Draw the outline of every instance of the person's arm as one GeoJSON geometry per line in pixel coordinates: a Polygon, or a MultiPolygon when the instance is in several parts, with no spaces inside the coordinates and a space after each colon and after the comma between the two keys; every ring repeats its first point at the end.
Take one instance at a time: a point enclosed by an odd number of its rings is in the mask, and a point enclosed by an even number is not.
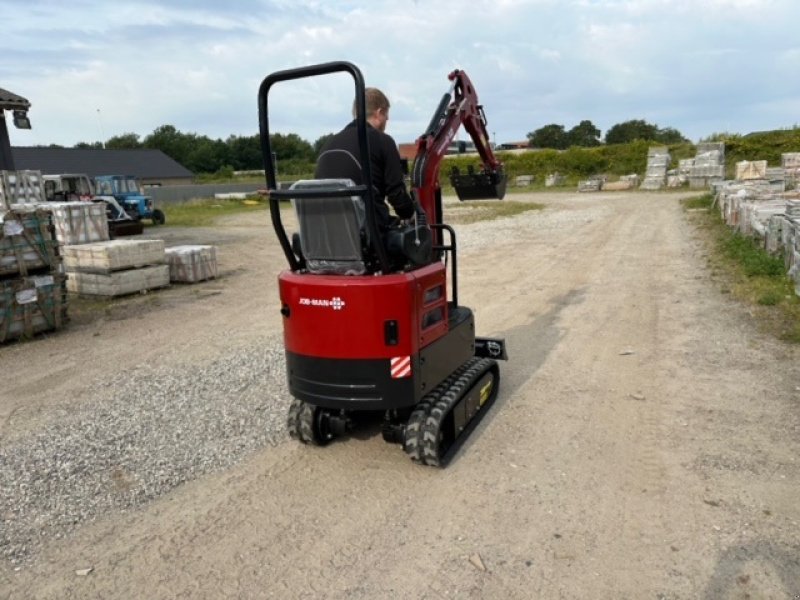
{"type": "Polygon", "coordinates": [[[382,140],[384,148],[384,180],[386,184],[386,196],[398,217],[402,219],[408,219],[412,217],[415,210],[413,201],[407,191],[401,166],[401,160],[398,149],[393,139],[387,135],[382,135],[382,140]]]}

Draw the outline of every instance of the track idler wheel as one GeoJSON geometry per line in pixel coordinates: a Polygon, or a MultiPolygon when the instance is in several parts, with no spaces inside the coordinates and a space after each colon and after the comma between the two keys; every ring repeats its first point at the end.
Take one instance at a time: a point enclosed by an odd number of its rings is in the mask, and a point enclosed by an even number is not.
{"type": "Polygon", "coordinates": [[[296,439],[305,444],[324,446],[331,442],[335,437],[345,435],[351,428],[351,422],[347,416],[333,413],[328,410],[302,401],[295,398],[290,405],[287,420],[287,426],[290,437],[296,439]]]}

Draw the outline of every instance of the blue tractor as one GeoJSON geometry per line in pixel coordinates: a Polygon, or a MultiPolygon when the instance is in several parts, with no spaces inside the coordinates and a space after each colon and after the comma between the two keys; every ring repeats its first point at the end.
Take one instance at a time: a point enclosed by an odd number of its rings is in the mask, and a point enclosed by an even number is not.
{"type": "Polygon", "coordinates": [[[120,204],[128,215],[137,220],[143,219],[151,219],[154,225],[165,224],[165,216],[163,211],[153,208],[152,198],[145,196],[138,180],[135,176],[111,175],[95,176],[95,193],[99,196],[113,196],[120,204]]]}

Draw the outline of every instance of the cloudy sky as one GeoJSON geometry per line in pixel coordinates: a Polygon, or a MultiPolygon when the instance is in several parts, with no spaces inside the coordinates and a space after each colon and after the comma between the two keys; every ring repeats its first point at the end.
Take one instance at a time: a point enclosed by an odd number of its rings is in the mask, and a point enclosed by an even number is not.
{"type": "MultiPolygon", "coordinates": [[[[569,128],[587,118],[603,131],[629,119],[643,119],[660,127],[675,127],[694,142],[715,132],[745,133],[800,124],[800,3],[796,0],[263,0],[56,1],[44,0],[0,0],[0,86],[31,100],[32,131],[10,130],[13,146],[57,143],[66,146],[132,132],[144,137],[162,124],[214,138],[257,133],[258,123],[256,95],[261,79],[275,70],[335,60],[349,60],[361,69],[368,84],[384,89],[393,104],[387,131],[399,142],[411,142],[423,131],[448,84],[447,73],[458,67],[471,77],[489,120],[488,130],[498,143],[525,139],[527,133],[553,122],[569,128]]],[[[276,86],[270,96],[271,126],[280,133],[297,133],[311,142],[347,121],[353,82],[342,74],[276,86]]]]}

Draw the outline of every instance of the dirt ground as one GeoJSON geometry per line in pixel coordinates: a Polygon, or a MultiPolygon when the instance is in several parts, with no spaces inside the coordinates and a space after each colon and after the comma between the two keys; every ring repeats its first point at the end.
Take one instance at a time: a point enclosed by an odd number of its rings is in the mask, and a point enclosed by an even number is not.
{"type": "MultiPolygon", "coordinates": [[[[502,384],[498,400],[447,470],[414,466],[397,446],[384,443],[378,434],[339,441],[324,449],[304,447],[290,440],[263,449],[229,469],[191,481],[138,510],[108,514],[51,543],[27,566],[0,565],[0,598],[652,598],[800,598],[800,350],[761,334],[746,308],[731,301],[706,271],[706,249],[679,204],[680,194],[563,194],[513,196],[546,204],[545,210],[505,221],[465,226],[459,231],[494,231],[491,243],[466,243],[460,257],[460,301],[474,309],[479,334],[506,337],[510,361],[501,365],[502,384]]],[[[219,246],[220,279],[195,286],[183,286],[109,303],[76,305],[72,325],[58,335],[0,348],[3,371],[12,374],[0,397],[0,434],[8,438],[25,435],[79,403],[86,390],[122,363],[201,364],[232,344],[244,345],[281,330],[275,278],[285,261],[264,218],[236,217],[211,230],[148,229],[172,243],[213,242],[219,246]]]]}

